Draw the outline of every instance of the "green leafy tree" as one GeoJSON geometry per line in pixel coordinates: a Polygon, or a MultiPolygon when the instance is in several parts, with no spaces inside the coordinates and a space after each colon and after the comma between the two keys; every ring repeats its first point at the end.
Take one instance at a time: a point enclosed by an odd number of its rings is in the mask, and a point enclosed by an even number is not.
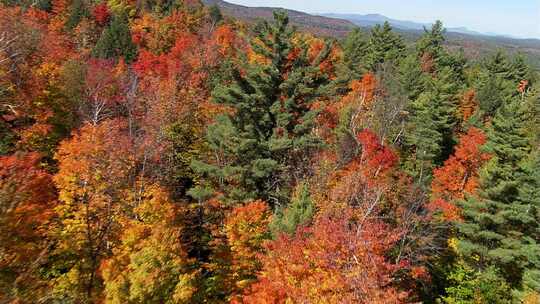
{"type": "Polygon", "coordinates": [[[215,87],[212,95],[214,102],[228,106],[233,109],[232,113],[221,115],[216,119],[216,123],[208,127],[207,134],[208,145],[215,153],[216,157],[212,163],[196,162],[192,163],[195,170],[210,177],[229,201],[242,201],[261,198],[275,205],[282,204],[288,200],[291,185],[308,173],[307,161],[311,152],[321,147],[321,140],[312,132],[317,112],[310,107],[313,101],[326,95],[330,81],[326,75],[320,72],[320,63],[329,56],[330,46],[329,42],[313,61],[309,60],[308,49],[301,41],[298,46],[293,43],[295,32],[289,24],[288,16],[283,12],[274,12],[274,24],[263,22],[256,27],[256,36],[252,44],[253,52],[263,60],[248,64],[245,69],[245,74],[235,70],[234,82],[215,87]]]}
{"type": "Polygon", "coordinates": [[[302,183],[297,188],[296,192],[289,206],[283,210],[278,210],[277,214],[273,219],[271,226],[274,235],[284,232],[290,234],[294,234],[298,226],[308,224],[312,220],[315,213],[315,206],[310,196],[308,184],[302,183]]]}
{"type": "Polygon", "coordinates": [[[366,55],[367,53],[368,43],[361,30],[355,27],[348,35],[343,45],[343,63],[345,70],[346,76],[352,79],[359,79],[365,71],[366,55]]]}
{"type": "Polygon", "coordinates": [[[522,57],[518,56],[512,61],[504,52],[499,50],[486,61],[483,66],[484,71],[480,78],[480,82],[478,86],[478,98],[481,109],[485,117],[493,117],[498,109],[504,104],[511,102],[512,98],[519,96],[518,85],[522,80],[530,81],[530,73],[522,57]]]}
{"type": "Polygon", "coordinates": [[[450,286],[446,288],[446,296],[442,297],[443,302],[449,304],[499,304],[511,303],[512,299],[510,289],[508,285],[500,275],[500,273],[494,268],[490,268],[483,272],[478,272],[464,264],[457,264],[449,275],[449,282],[450,286]]]}
{"type": "Polygon", "coordinates": [[[445,54],[443,47],[443,43],[445,42],[445,35],[444,37],[445,30],[441,21],[438,20],[431,28],[430,30],[424,29],[424,34],[420,40],[418,41],[416,46],[419,58],[425,55],[428,55],[435,60],[436,60],[445,54]]]}

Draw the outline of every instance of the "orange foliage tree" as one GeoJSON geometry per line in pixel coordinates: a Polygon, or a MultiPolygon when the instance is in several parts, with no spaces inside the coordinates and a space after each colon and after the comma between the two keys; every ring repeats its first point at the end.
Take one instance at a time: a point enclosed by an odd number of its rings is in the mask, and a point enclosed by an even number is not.
{"type": "Polygon", "coordinates": [[[39,295],[40,290],[47,285],[39,276],[37,270],[46,260],[49,250],[50,243],[46,236],[49,222],[54,215],[56,192],[52,183],[52,176],[39,168],[40,156],[35,153],[0,156],[0,268],[2,272],[0,279],[0,297],[8,302],[23,302],[30,301],[39,295]]]}
{"type": "Polygon", "coordinates": [[[394,243],[398,240],[399,236],[391,233],[381,221],[373,219],[366,219],[351,208],[343,210],[340,216],[332,218],[324,216],[320,217],[312,227],[300,228],[294,237],[283,234],[275,241],[269,243],[267,254],[262,257],[263,269],[259,276],[259,281],[251,287],[242,299],[243,303],[404,303],[407,294],[399,292],[396,288],[392,287],[393,275],[400,266],[388,262],[385,256],[394,243]]]}
{"type": "Polygon", "coordinates": [[[99,290],[100,282],[97,273],[101,260],[109,255],[117,238],[119,227],[118,220],[126,206],[121,204],[123,193],[131,184],[130,173],[134,167],[133,156],[130,150],[131,143],[124,133],[121,121],[105,121],[98,125],[86,124],[69,139],[62,142],[55,156],[59,163],[58,173],[53,177],[59,192],[60,203],[57,208],[60,220],[59,226],[51,232],[58,243],[57,254],[71,256],[72,260],[62,262],[67,264],[68,271],[56,279],[55,294],[78,301],[82,299],[93,299],[99,290]]]}
{"type": "Polygon", "coordinates": [[[490,158],[489,154],[482,151],[482,147],[486,142],[486,135],[479,129],[473,127],[469,129],[467,133],[461,136],[459,145],[457,146],[453,155],[446,161],[442,167],[434,170],[432,185],[432,195],[429,207],[432,211],[441,211],[443,216],[446,220],[457,220],[460,218],[459,211],[455,204],[456,201],[462,199],[468,194],[474,194],[478,187],[479,170],[490,158]]]}

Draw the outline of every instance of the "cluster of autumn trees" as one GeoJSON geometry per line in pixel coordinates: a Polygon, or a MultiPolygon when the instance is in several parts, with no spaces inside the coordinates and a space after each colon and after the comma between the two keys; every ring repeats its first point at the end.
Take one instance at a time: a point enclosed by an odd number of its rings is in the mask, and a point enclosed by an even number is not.
{"type": "Polygon", "coordinates": [[[387,25],[374,27],[369,33],[354,29],[343,41],[304,34],[290,26],[286,14],[276,11],[273,21],[249,25],[223,16],[217,7],[205,7],[197,1],[65,0],[4,0],[0,7],[0,303],[413,303],[537,303],[540,299],[540,103],[537,76],[520,57],[498,52],[475,62],[444,48],[444,27],[439,21],[414,44],[407,44],[387,25]]]}

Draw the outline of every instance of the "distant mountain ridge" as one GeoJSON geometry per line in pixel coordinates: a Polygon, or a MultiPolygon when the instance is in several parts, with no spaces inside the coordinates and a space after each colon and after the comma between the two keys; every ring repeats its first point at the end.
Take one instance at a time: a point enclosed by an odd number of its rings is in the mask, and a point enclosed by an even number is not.
{"type": "MultiPolygon", "coordinates": [[[[385,22],[389,22],[395,28],[403,30],[422,30],[425,28],[430,28],[434,23],[424,23],[393,19],[380,14],[349,14],[327,13],[323,13],[322,16],[344,19],[349,21],[361,27],[372,27],[378,24],[382,24],[385,22]]],[[[456,27],[452,28],[446,28],[447,32],[459,33],[464,34],[482,36],[494,36],[510,38],[516,38],[511,36],[492,33],[484,33],[471,30],[465,27],[456,27]]]]}

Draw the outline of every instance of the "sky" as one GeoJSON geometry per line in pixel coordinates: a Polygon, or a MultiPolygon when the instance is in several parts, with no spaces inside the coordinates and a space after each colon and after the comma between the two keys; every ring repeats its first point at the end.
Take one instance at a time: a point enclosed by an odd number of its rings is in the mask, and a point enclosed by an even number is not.
{"type": "Polygon", "coordinates": [[[225,0],[232,3],[250,6],[261,6],[280,7],[312,13],[356,13],[361,14],[378,13],[394,19],[405,20],[426,23],[431,23],[437,20],[442,20],[446,27],[466,27],[471,30],[482,32],[488,32],[525,38],[540,38],[540,0],[288,0],[225,0]]]}

